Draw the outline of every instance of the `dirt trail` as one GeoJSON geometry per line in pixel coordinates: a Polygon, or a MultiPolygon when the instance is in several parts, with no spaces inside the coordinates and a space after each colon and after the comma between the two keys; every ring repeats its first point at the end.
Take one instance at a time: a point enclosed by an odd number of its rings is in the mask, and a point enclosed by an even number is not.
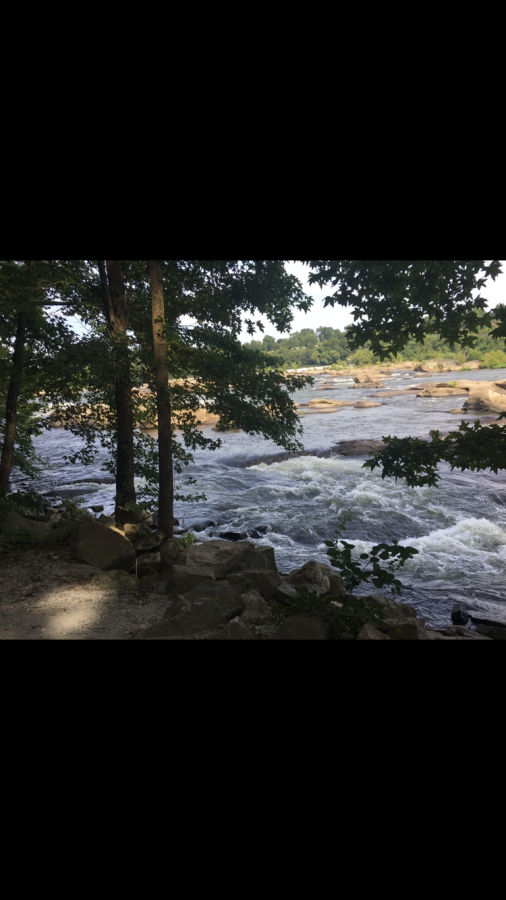
{"type": "Polygon", "coordinates": [[[133,579],[127,578],[125,586],[118,587],[107,575],[80,563],[69,547],[63,546],[44,554],[28,550],[17,558],[3,556],[0,560],[0,640],[126,640],[140,628],[160,621],[169,602],[166,596],[142,592],[133,579]]]}

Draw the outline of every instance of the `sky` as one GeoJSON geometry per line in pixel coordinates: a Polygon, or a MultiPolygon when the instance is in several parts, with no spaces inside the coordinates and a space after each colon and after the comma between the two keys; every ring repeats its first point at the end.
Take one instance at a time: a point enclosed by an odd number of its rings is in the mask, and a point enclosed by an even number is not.
{"type": "MultiPolygon", "coordinates": [[[[319,327],[329,326],[337,329],[344,330],[345,326],[352,323],[353,319],[350,311],[338,305],[334,308],[330,306],[324,309],[323,300],[329,291],[308,285],[308,268],[299,263],[288,262],[285,267],[289,273],[297,276],[300,280],[306,293],[313,297],[314,301],[312,308],[308,313],[295,310],[291,327],[292,332],[307,328],[315,330],[319,327]]],[[[506,302],[506,261],[501,261],[503,268],[503,272],[493,283],[490,279],[482,294],[486,297],[489,308],[493,308],[499,303],[506,302]]],[[[250,336],[244,328],[240,337],[241,342],[248,342],[253,339],[262,340],[264,334],[272,335],[276,339],[289,336],[278,332],[265,316],[256,315],[255,320],[260,319],[265,327],[264,333],[256,332],[254,336],[250,336]]],[[[70,323],[78,333],[82,334],[85,330],[79,320],[73,318],[70,323]]]]}
{"type": "MultiPolygon", "coordinates": [[[[314,298],[314,303],[309,312],[295,311],[291,331],[299,331],[303,328],[310,328],[315,330],[319,327],[332,327],[336,329],[344,330],[345,326],[353,322],[353,317],[348,308],[344,308],[336,304],[336,307],[323,307],[323,300],[330,291],[325,289],[321,290],[315,286],[309,286],[307,278],[309,269],[300,263],[289,262],[286,266],[287,271],[299,278],[306,293],[314,298]]],[[[494,282],[490,279],[481,293],[487,300],[488,308],[493,308],[500,303],[506,303],[506,260],[501,262],[504,271],[494,282]]],[[[256,316],[265,324],[265,333],[277,338],[289,336],[278,333],[265,317],[256,316]]],[[[252,339],[244,328],[241,337],[241,342],[247,342],[253,339],[262,340],[263,335],[257,332],[252,339]]]]}

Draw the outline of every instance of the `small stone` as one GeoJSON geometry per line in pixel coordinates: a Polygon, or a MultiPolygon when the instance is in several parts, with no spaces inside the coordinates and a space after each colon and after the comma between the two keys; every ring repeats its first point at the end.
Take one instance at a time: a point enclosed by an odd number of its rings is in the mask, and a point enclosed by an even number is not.
{"type": "Polygon", "coordinates": [[[102,505],[95,505],[90,507],[91,509],[94,513],[98,513],[103,512],[104,508],[104,506],[102,505]]]}

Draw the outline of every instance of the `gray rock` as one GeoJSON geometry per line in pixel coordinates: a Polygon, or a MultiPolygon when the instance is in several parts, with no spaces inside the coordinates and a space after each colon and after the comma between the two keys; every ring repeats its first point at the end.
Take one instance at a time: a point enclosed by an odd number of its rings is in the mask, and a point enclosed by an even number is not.
{"type": "Polygon", "coordinates": [[[495,640],[506,640],[506,628],[500,627],[496,627],[485,625],[478,624],[477,628],[477,632],[482,635],[488,638],[495,640]]]}
{"type": "Polygon", "coordinates": [[[126,537],[135,545],[146,539],[152,538],[152,533],[150,528],[146,523],[136,524],[126,523],[123,528],[126,537]]]}
{"type": "Polygon", "coordinates": [[[393,640],[430,640],[424,627],[419,621],[411,619],[406,619],[405,621],[397,623],[389,628],[385,634],[393,640]]]}
{"type": "Polygon", "coordinates": [[[101,589],[117,590],[128,593],[137,592],[139,585],[138,579],[123,570],[109,570],[107,571],[102,571],[92,577],[89,583],[94,587],[101,589]]]}
{"type": "Polygon", "coordinates": [[[135,561],[135,551],[132,544],[118,529],[105,526],[91,518],[79,522],[70,536],[70,544],[80,559],[89,565],[96,566],[103,570],[120,569],[130,571],[135,561]]]}
{"type": "Polygon", "coordinates": [[[458,626],[450,626],[446,628],[444,633],[447,635],[448,639],[455,640],[490,640],[491,638],[470,629],[466,627],[456,625],[458,626]]]}
{"type": "Polygon", "coordinates": [[[157,532],[155,533],[151,533],[149,537],[147,537],[135,544],[136,554],[142,553],[159,548],[164,540],[165,536],[163,532],[157,532]]]}
{"type": "Polygon", "coordinates": [[[372,625],[370,623],[366,623],[360,630],[356,636],[356,640],[392,640],[389,636],[381,632],[372,625]]]}
{"type": "Polygon", "coordinates": [[[290,584],[310,587],[315,586],[321,587],[327,593],[330,589],[330,579],[324,571],[321,564],[310,561],[300,568],[293,571],[286,577],[286,582],[290,584]]]}
{"type": "Polygon", "coordinates": [[[255,590],[264,598],[276,595],[276,589],[281,580],[281,576],[276,572],[262,569],[257,571],[249,570],[245,572],[233,573],[227,576],[227,581],[229,585],[240,590],[241,594],[250,590],[255,590]]]}
{"type": "Polygon", "coordinates": [[[179,563],[180,557],[185,549],[184,545],[180,538],[172,538],[161,544],[160,548],[161,560],[162,566],[173,566],[179,563]]]}
{"type": "Polygon", "coordinates": [[[246,623],[239,618],[234,618],[221,630],[210,639],[213,640],[253,640],[253,636],[246,623]]]}
{"type": "Polygon", "coordinates": [[[506,630],[506,622],[502,620],[487,617],[474,613],[470,613],[470,617],[473,624],[480,625],[487,625],[492,627],[505,628],[506,630]]]}
{"type": "Polygon", "coordinates": [[[204,631],[216,629],[227,624],[227,620],[214,600],[207,598],[197,599],[192,604],[179,597],[172,605],[162,622],[148,628],[143,637],[160,637],[179,636],[199,633],[204,631]]]}
{"type": "Polygon", "coordinates": [[[328,592],[326,590],[323,586],[315,585],[301,584],[297,585],[289,584],[286,580],[282,580],[276,587],[274,591],[274,595],[279,602],[282,603],[288,604],[299,596],[299,589],[304,588],[310,591],[310,593],[320,596],[328,592]]]}
{"type": "Polygon", "coordinates": [[[193,603],[196,600],[206,597],[214,600],[228,621],[240,615],[245,611],[247,605],[246,595],[243,595],[242,585],[231,585],[226,581],[212,581],[208,580],[201,583],[185,594],[181,599],[185,602],[193,603]]]}
{"type": "Polygon", "coordinates": [[[332,632],[330,624],[323,618],[317,614],[313,613],[302,613],[285,619],[278,631],[273,635],[272,640],[328,640],[332,639],[332,632]]]}
{"type": "Polygon", "coordinates": [[[96,513],[103,512],[104,508],[104,506],[102,505],[95,505],[90,507],[93,512],[96,513]]]}
{"type": "Polygon", "coordinates": [[[242,595],[242,600],[246,605],[241,617],[245,624],[257,625],[261,625],[270,614],[270,610],[266,602],[256,590],[250,590],[242,595]]]}
{"type": "Polygon", "coordinates": [[[116,523],[114,518],[103,514],[99,517],[98,522],[104,526],[109,527],[116,527],[116,523]]]}
{"type": "Polygon", "coordinates": [[[26,518],[15,511],[11,510],[7,515],[4,520],[8,526],[21,529],[42,535],[47,534],[50,530],[51,524],[44,521],[41,522],[26,518]]]}
{"type": "Polygon", "coordinates": [[[231,573],[239,570],[244,556],[249,551],[255,551],[255,545],[249,541],[233,543],[225,541],[211,540],[199,545],[191,547],[182,552],[178,562],[182,566],[190,566],[195,567],[200,566],[213,569],[216,579],[224,579],[231,573]]]}
{"type": "Polygon", "coordinates": [[[170,591],[177,594],[184,595],[203,582],[210,581],[215,581],[215,574],[212,568],[179,565],[175,565],[169,570],[163,570],[163,574],[166,575],[170,591]]]}
{"type": "Polygon", "coordinates": [[[159,566],[161,562],[161,555],[158,551],[157,553],[149,553],[138,555],[136,560],[137,566],[144,565],[159,566]]]}
{"type": "Polygon", "coordinates": [[[273,547],[258,547],[254,546],[253,550],[248,550],[241,559],[238,565],[237,571],[251,571],[266,570],[277,573],[277,568],[274,549],[273,547]]]}
{"type": "Polygon", "coordinates": [[[224,540],[229,541],[237,542],[246,540],[248,537],[248,532],[220,532],[219,535],[220,539],[224,540]]]}
{"type": "Polygon", "coordinates": [[[163,580],[155,583],[153,587],[153,593],[159,595],[163,595],[167,594],[168,584],[167,580],[163,580]]]}

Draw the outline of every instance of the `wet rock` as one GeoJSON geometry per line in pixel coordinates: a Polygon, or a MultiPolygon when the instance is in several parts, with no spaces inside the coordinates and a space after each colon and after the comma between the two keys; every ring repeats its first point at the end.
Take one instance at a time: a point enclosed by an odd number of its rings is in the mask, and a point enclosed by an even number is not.
{"type": "Polygon", "coordinates": [[[385,447],[383,440],[360,440],[341,441],[334,449],[340,454],[346,456],[354,456],[369,455],[377,452],[385,447]]]}
{"type": "Polygon", "coordinates": [[[218,536],[221,540],[232,541],[242,541],[247,540],[248,536],[248,532],[221,532],[218,536]]]}
{"type": "Polygon", "coordinates": [[[270,525],[258,525],[254,528],[258,533],[262,535],[266,535],[268,532],[272,531],[272,529],[270,525]]]}
{"type": "Polygon", "coordinates": [[[206,520],[195,524],[191,526],[191,530],[196,533],[199,533],[203,531],[208,529],[208,528],[217,526],[217,522],[210,520],[206,520]]]}
{"type": "Polygon", "coordinates": [[[469,621],[469,615],[463,607],[459,604],[455,604],[452,608],[451,613],[451,618],[452,622],[456,625],[466,625],[469,621]]]}
{"type": "Polygon", "coordinates": [[[102,505],[95,505],[90,507],[93,512],[96,513],[103,512],[104,508],[104,506],[102,505]]]}
{"type": "Polygon", "coordinates": [[[371,408],[383,406],[381,405],[383,404],[371,401],[362,400],[354,404],[354,408],[360,409],[363,408],[371,408]]]}
{"type": "Polygon", "coordinates": [[[485,625],[493,627],[498,627],[506,629],[506,621],[492,618],[481,615],[479,613],[475,613],[471,612],[470,617],[473,624],[480,625],[485,625]]]}
{"type": "Polygon", "coordinates": [[[494,627],[492,626],[479,624],[477,627],[477,632],[482,635],[495,640],[506,640],[506,628],[502,627],[494,627]]]}

